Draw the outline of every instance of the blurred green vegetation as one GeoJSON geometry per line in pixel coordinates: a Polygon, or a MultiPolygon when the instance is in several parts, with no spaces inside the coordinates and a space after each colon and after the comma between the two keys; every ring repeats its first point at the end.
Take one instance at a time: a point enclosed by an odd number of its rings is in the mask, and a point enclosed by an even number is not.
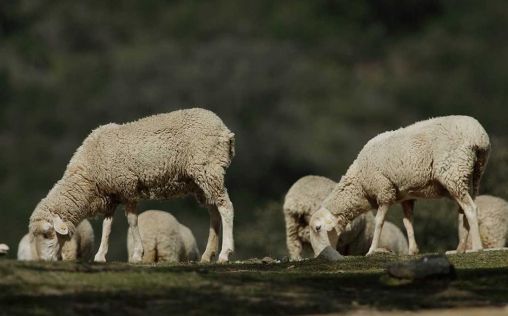
{"type": "MultiPolygon", "coordinates": [[[[2,232],[0,238],[14,249],[27,228],[28,218],[37,203],[60,177],[73,152],[92,129],[103,123],[128,121],[147,115],[192,106],[206,107],[218,113],[237,136],[237,154],[227,174],[227,185],[236,208],[235,231],[238,257],[285,255],[283,221],[279,204],[289,186],[305,174],[319,174],[338,180],[365,142],[380,132],[433,116],[452,114],[466,114],[479,118],[493,138],[493,151],[482,190],[508,199],[508,155],[505,117],[508,97],[508,2],[501,0],[480,1],[436,0],[396,0],[190,1],[91,1],[81,2],[34,0],[0,1],[0,191],[2,232]]],[[[417,202],[416,217],[417,239],[425,252],[454,248],[456,244],[456,211],[452,202],[417,202]]],[[[194,231],[203,250],[206,239],[209,214],[190,198],[182,201],[145,203],[142,208],[160,208],[171,211],[194,231]]],[[[118,211],[109,258],[125,260],[125,221],[118,211]]],[[[398,205],[389,215],[401,227],[398,205]]]]}

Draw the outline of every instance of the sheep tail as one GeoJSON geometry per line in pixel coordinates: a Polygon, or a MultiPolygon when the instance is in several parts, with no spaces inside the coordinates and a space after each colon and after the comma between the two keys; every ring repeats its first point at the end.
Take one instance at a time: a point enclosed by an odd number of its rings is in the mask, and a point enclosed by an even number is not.
{"type": "Polygon", "coordinates": [[[476,160],[474,165],[472,181],[472,197],[473,199],[479,194],[480,182],[486,167],[488,161],[490,150],[490,146],[485,148],[476,148],[476,160]]]}
{"type": "Polygon", "coordinates": [[[235,155],[235,135],[233,132],[229,132],[227,136],[229,140],[229,157],[231,161],[235,155]]]}

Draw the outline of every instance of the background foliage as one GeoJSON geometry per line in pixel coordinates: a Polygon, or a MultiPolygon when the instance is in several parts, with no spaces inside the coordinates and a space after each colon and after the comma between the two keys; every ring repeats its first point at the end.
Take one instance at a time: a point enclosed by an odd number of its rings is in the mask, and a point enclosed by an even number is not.
{"type": "MultiPolygon", "coordinates": [[[[0,2],[0,191],[2,232],[0,239],[14,247],[27,229],[28,218],[37,203],[60,177],[73,152],[92,129],[107,122],[124,122],[147,115],[192,106],[201,106],[215,111],[237,135],[237,156],[227,174],[227,184],[236,209],[235,230],[238,257],[285,255],[283,223],[280,206],[284,194],[294,181],[305,174],[319,174],[338,180],[365,142],[380,132],[433,116],[452,114],[473,115],[483,123],[493,139],[493,152],[482,190],[508,199],[508,156],[506,122],[508,91],[508,2],[501,0],[480,1],[436,0],[396,0],[236,1],[224,0],[202,1],[74,1],[23,0],[0,2]]],[[[452,202],[418,202],[416,212],[417,238],[423,251],[434,251],[454,248],[456,244],[456,211],[452,202]]],[[[182,201],[144,203],[143,208],[156,207],[170,211],[194,230],[202,250],[206,240],[208,213],[188,198],[182,201]]],[[[125,220],[121,211],[117,213],[110,259],[125,260],[125,220]]],[[[400,212],[397,205],[389,216],[401,227],[400,212]]]]}

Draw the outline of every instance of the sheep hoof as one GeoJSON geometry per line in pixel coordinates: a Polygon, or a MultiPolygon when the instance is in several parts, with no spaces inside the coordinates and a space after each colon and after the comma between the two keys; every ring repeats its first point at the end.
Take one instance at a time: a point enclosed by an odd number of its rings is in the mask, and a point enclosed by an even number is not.
{"type": "Polygon", "coordinates": [[[202,256],[200,262],[205,264],[207,263],[211,263],[213,257],[214,258],[215,256],[215,252],[211,253],[209,253],[205,251],[202,256]]]}
{"type": "Polygon", "coordinates": [[[381,254],[381,253],[385,254],[389,254],[392,253],[392,252],[384,248],[378,248],[370,250],[369,250],[366,256],[371,256],[377,254],[381,254]]]}
{"type": "Polygon", "coordinates": [[[95,262],[103,263],[107,261],[106,260],[105,256],[101,255],[96,255],[94,259],[94,263],[95,262]]]}
{"type": "Polygon", "coordinates": [[[227,263],[229,260],[229,253],[225,252],[227,253],[222,253],[220,254],[218,259],[217,262],[220,263],[227,263]]]}
{"type": "Polygon", "coordinates": [[[141,263],[142,261],[142,260],[141,256],[132,256],[134,257],[130,258],[129,263],[141,263]]]}
{"type": "Polygon", "coordinates": [[[419,254],[419,249],[417,249],[411,250],[411,248],[408,252],[408,255],[413,256],[419,254]]]}

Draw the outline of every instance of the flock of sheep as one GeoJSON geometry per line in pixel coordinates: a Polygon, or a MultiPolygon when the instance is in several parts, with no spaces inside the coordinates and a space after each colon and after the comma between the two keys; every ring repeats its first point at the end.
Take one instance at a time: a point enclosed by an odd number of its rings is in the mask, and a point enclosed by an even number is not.
{"type": "MultiPolygon", "coordinates": [[[[218,262],[227,262],[234,249],[233,230],[234,210],[224,183],[225,172],[235,154],[234,135],[214,113],[204,109],[195,108],[147,117],[131,123],[104,125],[93,131],[73,155],[62,177],[36,207],[30,218],[28,234],[23,237],[18,248],[18,260],[90,260],[94,246],[94,234],[87,217],[104,216],[100,245],[93,261],[106,262],[114,211],[120,203],[124,205],[129,227],[127,242],[129,262],[193,261],[210,262],[218,255],[218,262]],[[210,213],[210,228],[206,248],[201,256],[192,232],[169,213],[161,211],[145,211],[138,217],[137,203],[142,200],[167,199],[192,194],[210,213]],[[222,226],[222,246],[219,254],[219,234],[222,226]]],[[[291,260],[301,260],[303,245],[310,244],[316,256],[329,246],[344,255],[370,255],[380,251],[413,255],[419,252],[413,230],[413,208],[417,199],[452,198],[459,206],[459,242],[456,252],[505,247],[508,231],[508,202],[492,196],[477,196],[481,179],[487,164],[490,148],[489,136],[477,120],[466,116],[445,116],[422,121],[400,129],[383,133],[371,139],[363,148],[338,183],[320,176],[306,176],[297,181],[289,190],[284,201],[283,210],[286,226],[287,247],[291,260]],[[407,233],[408,240],[398,227],[384,220],[389,207],[401,202],[404,215],[403,223],[407,233]]]]}

